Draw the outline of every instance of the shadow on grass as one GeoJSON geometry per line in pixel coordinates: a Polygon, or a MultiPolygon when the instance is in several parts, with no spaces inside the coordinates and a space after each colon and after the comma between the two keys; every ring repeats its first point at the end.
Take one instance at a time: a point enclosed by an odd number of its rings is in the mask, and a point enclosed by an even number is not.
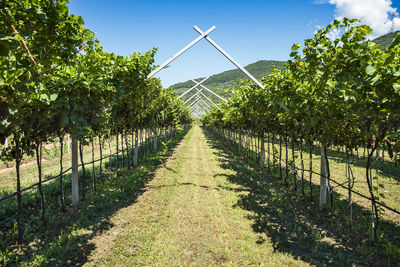
{"type": "MultiPolygon", "coordinates": [[[[0,217],[1,240],[0,245],[0,265],[14,266],[20,264],[35,266],[81,266],[87,261],[91,251],[96,248],[89,242],[93,237],[111,228],[110,218],[120,209],[135,203],[137,199],[145,190],[145,186],[154,176],[154,171],[163,164],[172,154],[187,132],[186,130],[172,139],[156,153],[144,157],[136,168],[118,170],[118,175],[114,172],[109,172],[106,180],[97,186],[97,192],[88,194],[85,201],[75,208],[68,207],[66,213],[60,212],[57,182],[52,182],[43,186],[46,193],[46,200],[48,204],[46,217],[48,221],[46,227],[41,223],[39,214],[40,206],[39,197],[33,191],[23,197],[26,202],[23,208],[24,234],[23,243],[18,247],[15,242],[16,234],[15,229],[4,229],[16,219],[10,216],[0,217]]],[[[65,194],[67,198],[65,203],[70,203],[70,180],[66,175],[65,194]]]]}
{"type": "MultiPolygon", "coordinates": [[[[353,203],[353,228],[349,227],[346,221],[348,214],[347,202],[339,199],[336,194],[333,206],[334,210],[318,210],[318,203],[315,197],[312,202],[308,197],[302,197],[300,193],[293,191],[291,187],[285,187],[284,182],[258,168],[255,164],[248,163],[238,156],[233,149],[204,129],[208,144],[216,149],[220,165],[223,169],[235,170],[235,174],[229,175],[222,173],[215,176],[225,176],[228,181],[248,189],[249,194],[241,194],[237,206],[251,212],[249,219],[253,221],[253,230],[258,233],[264,233],[271,241],[275,250],[281,252],[289,253],[295,257],[311,264],[319,266],[350,266],[354,265],[371,266],[387,266],[391,263],[396,265],[396,261],[383,254],[379,247],[370,244],[368,233],[370,226],[370,215],[369,211],[353,203]]],[[[392,242],[399,246],[400,227],[391,222],[383,221],[380,229],[389,230],[386,237],[392,235],[392,242]]],[[[319,192],[317,185],[313,185],[314,196],[319,192]]],[[[261,239],[256,243],[262,243],[266,241],[261,239]]],[[[306,190],[310,190],[307,185],[306,190]]]]}
{"type": "Polygon", "coordinates": [[[190,182],[186,182],[184,183],[177,183],[169,185],[154,186],[150,186],[147,188],[152,189],[158,189],[170,187],[192,186],[199,187],[208,190],[218,190],[216,191],[223,190],[227,190],[237,192],[241,192],[250,191],[247,189],[241,188],[237,188],[224,186],[218,185],[217,187],[213,187],[202,185],[195,184],[190,182]]]}

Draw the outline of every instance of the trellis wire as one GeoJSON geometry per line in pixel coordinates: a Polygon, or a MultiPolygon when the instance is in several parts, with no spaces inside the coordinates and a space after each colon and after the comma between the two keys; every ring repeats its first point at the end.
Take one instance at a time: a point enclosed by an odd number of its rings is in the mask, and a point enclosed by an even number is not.
{"type": "MultiPolygon", "coordinates": [[[[29,190],[32,189],[40,184],[43,184],[50,181],[60,177],[60,176],[65,174],[71,170],[72,170],[72,167],[71,167],[62,172],[63,173],[52,177],[48,178],[44,180],[40,183],[40,182],[35,183],[25,188],[21,189],[21,193],[29,190]]],[[[114,154],[108,155],[99,159],[85,163],[84,164],[85,166],[91,164],[98,162],[98,161],[110,158],[118,154],[117,153],[116,151],[114,154]]],[[[13,192],[13,193],[6,195],[0,198],[0,202],[17,195],[19,193],[17,192],[13,192]]],[[[120,153],[128,150],[130,149],[126,149],[117,152],[120,153]]],[[[79,164],[78,167],[82,167],[82,164],[79,164]]],[[[141,147],[143,145],[142,143],[141,147]]]]}
{"type": "MultiPolygon", "coordinates": [[[[344,189],[349,190],[353,193],[359,196],[367,199],[371,201],[372,200],[371,197],[369,197],[350,188],[342,184],[331,178],[329,178],[331,182],[335,183],[337,187],[338,186],[344,188],[344,189]]],[[[293,169],[302,171],[314,174],[328,179],[328,177],[324,175],[322,175],[314,171],[311,171],[307,169],[302,169],[298,167],[292,168],[294,167],[289,167],[289,169],[293,170],[293,169]]],[[[377,204],[399,215],[400,215],[400,211],[397,210],[391,207],[390,207],[383,203],[375,200],[376,204],[377,204]]],[[[277,159],[281,164],[286,164],[286,161],[282,159],[281,160],[277,159]]],[[[271,153],[269,153],[266,151],[263,152],[266,153],[269,155],[271,155],[271,153]]],[[[233,141],[236,142],[236,140],[233,141]]]]}

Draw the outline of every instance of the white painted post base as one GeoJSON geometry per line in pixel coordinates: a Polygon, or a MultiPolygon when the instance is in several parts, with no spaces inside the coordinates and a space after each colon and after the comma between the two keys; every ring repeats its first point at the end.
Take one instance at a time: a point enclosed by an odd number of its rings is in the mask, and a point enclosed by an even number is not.
{"type": "Polygon", "coordinates": [[[67,137],[67,150],[69,154],[70,152],[70,134],[68,134],[67,137]]]}

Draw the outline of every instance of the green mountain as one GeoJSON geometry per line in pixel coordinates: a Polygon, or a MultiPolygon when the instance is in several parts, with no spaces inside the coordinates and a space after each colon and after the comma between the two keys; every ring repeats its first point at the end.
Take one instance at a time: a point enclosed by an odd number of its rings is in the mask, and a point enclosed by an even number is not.
{"type": "MultiPolygon", "coordinates": [[[[231,89],[239,87],[238,81],[241,79],[245,79],[248,77],[238,69],[234,69],[210,76],[211,77],[202,84],[219,95],[227,99],[231,94],[231,89]]],[[[285,62],[283,61],[261,60],[245,66],[245,69],[251,73],[255,78],[260,79],[264,76],[268,75],[274,68],[283,69],[285,62]]],[[[399,32],[400,31],[386,34],[375,39],[372,41],[378,44],[382,50],[386,49],[392,42],[399,32]]],[[[176,93],[180,95],[195,84],[190,79],[189,81],[178,83],[171,86],[176,93]]],[[[203,90],[204,94],[208,96],[215,103],[219,103],[221,100],[209,93],[203,90]]],[[[197,90],[193,90],[182,98],[184,101],[193,95],[197,90]]],[[[204,77],[200,77],[195,79],[197,81],[204,79],[204,77]]]]}
{"type": "MultiPolygon", "coordinates": [[[[223,97],[229,97],[230,93],[229,94],[230,89],[239,87],[238,82],[241,79],[246,79],[247,77],[242,71],[238,69],[230,70],[214,75],[210,76],[209,79],[204,82],[203,85],[223,97]],[[224,89],[229,88],[226,90],[224,89]]],[[[268,75],[274,68],[283,69],[285,62],[283,61],[261,60],[254,63],[248,65],[243,67],[252,74],[255,78],[260,79],[264,76],[268,75]]],[[[178,83],[172,86],[171,86],[179,96],[194,85],[193,81],[189,80],[189,81],[178,83]]],[[[209,97],[213,100],[211,101],[219,102],[220,100],[214,96],[209,93],[204,93],[209,97]]],[[[187,99],[195,92],[191,92],[183,97],[183,100],[187,99]]],[[[198,82],[206,77],[195,78],[198,82]]]]}
{"type": "Polygon", "coordinates": [[[389,33],[387,34],[379,37],[373,40],[376,44],[379,44],[379,48],[383,50],[384,50],[390,45],[400,32],[399,31],[395,31],[397,32],[389,33]]]}

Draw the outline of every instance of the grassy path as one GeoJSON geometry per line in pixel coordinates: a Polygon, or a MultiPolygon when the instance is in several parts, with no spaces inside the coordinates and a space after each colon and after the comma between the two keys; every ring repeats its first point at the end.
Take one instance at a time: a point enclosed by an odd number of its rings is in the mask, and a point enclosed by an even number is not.
{"type": "Polygon", "coordinates": [[[230,182],[229,177],[238,175],[235,169],[221,164],[221,157],[217,150],[208,144],[205,135],[198,126],[194,126],[164,165],[157,170],[154,178],[150,181],[142,195],[138,198],[136,203],[120,210],[111,218],[111,222],[114,226],[91,240],[95,248],[89,257],[87,265],[92,266],[104,265],[131,266],[146,265],[171,266],[248,265],[263,265],[267,266],[276,265],[308,265],[307,263],[295,258],[289,253],[275,250],[272,242],[264,232],[254,231],[254,222],[250,219],[255,216],[254,212],[242,208],[237,203],[251,193],[248,187],[230,182]]]}

